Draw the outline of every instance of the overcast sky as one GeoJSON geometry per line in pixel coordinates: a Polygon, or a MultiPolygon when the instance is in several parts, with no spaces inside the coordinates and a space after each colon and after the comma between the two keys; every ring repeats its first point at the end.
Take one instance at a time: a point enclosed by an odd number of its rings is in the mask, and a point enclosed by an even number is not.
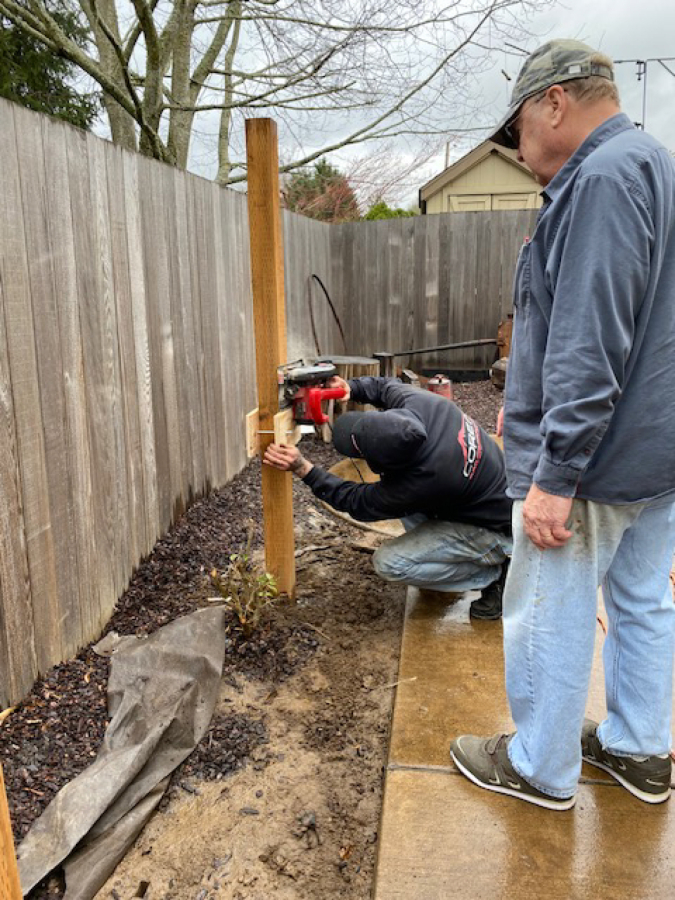
{"type": "MultiPolygon", "coordinates": [[[[646,129],[664,143],[670,150],[675,151],[675,0],[567,0],[557,2],[530,20],[531,38],[521,49],[531,52],[547,40],[554,38],[575,38],[603,51],[616,61],[631,60],[616,65],[615,72],[624,110],[635,123],[646,120],[646,129]],[[646,60],[647,81],[637,79],[636,59],[646,60]]],[[[458,137],[450,133],[451,122],[438,121],[440,141],[445,140],[444,125],[451,140],[448,149],[450,163],[455,161],[481,142],[488,134],[487,126],[498,121],[506,110],[512,87],[525,56],[515,48],[493,52],[492,68],[466,89],[476,113],[469,123],[473,126],[486,125],[486,129],[458,137]]],[[[216,114],[203,114],[211,119],[201,119],[192,141],[189,169],[209,178],[215,178],[218,119],[216,114]]],[[[419,188],[445,168],[446,154],[442,150],[425,165],[416,167],[397,188],[395,194],[388,198],[391,204],[406,207],[416,204],[419,188]]],[[[368,152],[368,145],[359,145],[333,154],[327,157],[343,171],[349,172],[355,158],[368,152]]],[[[314,136],[320,143],[313,147],[311,134],[305,135],[304,150],[318,149],[327,138],[319,132],[314,136]]],[[[400,156],[405,159],[408,147],[401,141],[400,156]]],[[[359,113],[354,111],[354,120],[358,125],[359,113]]],[[[409,161],[417,157],[408,154],[409,161]]]]}
{"type": "MultiPolygon", "coordinates": [[[[532,19],[533,37],[524,49],[530,52],[549,39],[565,37],[581,40],[602,51],[615,60],[647,60],[647,88],[644,96],[644,80],[637,82],[635,61],[616,64],[616,78],[622,101],[622,108],[634,122],[643,122],[643,96],[646,102],[646,129],[671,149],[675,152],[675,0],[569,0],[557,4],[532,19]],[[670,73],[658,60],[663,59],[670,73]]],[[[477,105],[485,110],[489,118],[497,121],[506,109],[514,81],[524,58],[515,52],[495,54],[494,68],[482,79],[477,105]],[[502,69],[513,79],[509,83],[502,73],[502,69]]],[[[451,149],[451,161],[460,157],[483,139],[480,134],[466,139],[451,149]]],[[[424,171],[419,187],[445,167],[444,155],[440,154],[424,171]]],[[[416,189],[409,183],[402,193],[400,201],[403,206],[415,201],[416,189]]]]}

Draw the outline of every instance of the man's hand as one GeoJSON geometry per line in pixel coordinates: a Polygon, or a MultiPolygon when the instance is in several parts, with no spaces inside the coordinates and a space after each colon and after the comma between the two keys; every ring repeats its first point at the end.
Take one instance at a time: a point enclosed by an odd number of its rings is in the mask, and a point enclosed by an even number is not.
{"type": "Polygon", "coordinates": [[[327,387],[332,389],[339,388],[343,389],[346,395],[337,402],[346,402],[350,399],[351,391],[348,382],[339,376],[335,375],[330,378],[327,383],[327,387]]]}
{"type": "Polygon", "coordinates": [[[270,466],[283,471],[291,471],[300,478],[304,478],[309,472],[313,468],[313,464],[304,458],[296,447],[283,444],[279,444],[271,443],[267,448],[263,458],[263,462],[270,466]]]}
{"type": "Polygon", "coordinates": [[[503,436],[504,416],[504,407],[502,406],[499,411],[498,415],[497,424],[496,434],[499,438],[503,436]]]}
{"type": "Polygon", "coordinates": [[[541,550],[562,547],[571,536],[572,532],[567,529],[566,524],[569,518],[573,502],[572,498],[568,498],[550,494],[540,489],[536,484],[532,484],[523,506],[523,516],[526,533],[532,542],[541,550]]]}

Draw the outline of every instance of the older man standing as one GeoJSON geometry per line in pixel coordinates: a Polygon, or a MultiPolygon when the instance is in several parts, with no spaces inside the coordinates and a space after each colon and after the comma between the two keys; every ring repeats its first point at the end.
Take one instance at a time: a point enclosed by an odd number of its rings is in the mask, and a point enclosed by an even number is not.
{"type": "Polygon", "coordinates": [[[675,170],[668,151],[620,112],[611,60],[577,41],[555,39],[528,57],[516,81],[510,109],[492,139],[515,149],[543,186],[543,203],[533,235],[522,248],[515,279],[515,327],[505,395],[504,430],[508,491],[514,499],[514,552],[504,597],[504,640],[507,692],[517,732],[488,739],[464,735],[453,742],[451,755],[462,772],[480,786],[555,810],[573,807],[582,758],[609,773],[640,800],[656,804],[669,798],[674,625],[675,611],[668,579],[675,545],[675,170]],[[584,719],[595,637],[597,588],[601,583],[609,625],[603,653],[608,715],[600,725],[584,719]]]}

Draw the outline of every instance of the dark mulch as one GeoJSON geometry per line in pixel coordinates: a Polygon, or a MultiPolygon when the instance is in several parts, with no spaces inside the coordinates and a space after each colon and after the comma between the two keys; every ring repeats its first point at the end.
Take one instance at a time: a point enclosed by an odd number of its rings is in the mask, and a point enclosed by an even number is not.
{"type": "Polygon", "coordinates": [[[503,394],[492,386],[490,381],[475,381],[471,382],[454,383],[453,388],[455,402],[469,415],[490,433],[495,433],[496,429],[498,413],[503,403],[503,394]]]}
{"type": "MultiPolygon", "coordinates": [[[[72,660],[52,668],[0,727],[0,750],[15,840],[18,844],[55,794],[94,760],[107,726],[107,687],[109,660],[96,654],[89,646],[72,660]]],[[[140,564],[103,633],[147,635],[173,620],[205,605],[214,592],[207,574],[214,568],[226,568],[230,554],[241,551],[246,545],[250,520],[254,526],[253,550],[262,544],[260,481],[260,462],[254,461],[225,487],[196,502],[157,544],[150,556],[140,564]]],[[[276,682],[285,681],[318,647],[317,632],[300,624],[283,622],[283,614],[277,622],[267,621],[256,634],[247,639],[233,615],[229,628],[230,644],[223,671],[276,682]]],[[[190,761],[190,774],[208,778],[209,772],[231,753],[239,760],[248,756],[252,745],[265,739],[255,727],[242,750],[240,728],[229,735],[222,727],[206,736],[199,754],[190,761]]],[[[316,441],[308,452],[316,462],[330,467],[339,457],[332,448],[316,441]]],[[[299,517],[314,502],[310,492],[296,484],[294,501],[299,517]]]]}
{"type": "MultiPolygon", "coordinates": [[[[95,758],[108,723],[106,697],[109,661],[86,648],[74,659],[53,668],[0,726],[0,749],[15,839],[19,842],[59,789],[83,771],[95,758]]],[[[139,635],[149,634],[167,623],[208,604],[213,592],[208,575],[212,568],[226,569],[230,555],[244,549],[250,521],[253,525],[252,549],[262,545],[262,518],[260,488],[260,462],[254,461],[225,487],[196,502],[156,545],[151,555],[139,565],[104,632],[139,635]]],[[[317,649],[317,632],[279,610],[250,638],[245,637],[233,615],[229,629],[230,643],[225,662],[225,677],[243,676],[276,683],[285,680],[317,649]]],[[[263,723],[241,716],[215,718],[201,745],[174,775],[173,789],[194,777],[210,779],[231,772],[245,763],[254,749],[267,741],[263,723]]],[[[490,431],[494,431],[502,397],[488,381],[454,385],[456,402],[490,431]]],[[[348,724],[333,715],[315,723],[315,738],[327,748],[343,742],[348,724]]],[[[340,458],[331,447],[317,441],[304,441],[302,447],[315,463],[328,467],[340,458]]],[[[295,482],[294,502],[299,519],[316,503],[309,491],[295,482]]],[[[61,887],[53,881],[32,891],[31,900],[60,896],[61,887]]],[[[347,589],[354,574],[346,568],[343,586],[347,589]]],[[[359,614],[368,615],[367,600],[359,614]]]]}
{"type": "Polygon", "coordinates": [[[268,742],[266,731],[263,723],[241,714],[215,715],[206,734],[189,758],[179,767],[174,776],[174,782],[184,789],[190,790],[184,779],[194,777],[200,780],[217,781],[231,774],[243,765],[256,747],[268,742]]]}

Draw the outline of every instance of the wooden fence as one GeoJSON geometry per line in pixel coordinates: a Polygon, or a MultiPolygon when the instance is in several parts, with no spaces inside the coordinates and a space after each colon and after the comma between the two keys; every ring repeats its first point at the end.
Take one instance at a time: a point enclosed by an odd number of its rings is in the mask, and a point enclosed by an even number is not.
{"type": "MultiPolygon", "coordinates": [[[[520,246],[534,228],[535,210],[486,213],[452,213],[382,221],[340,224],[331,226],[332,288],[346,332],[350,354],[367,355],[380,351],[393,352],[485,338],[496,338],[499,321],[511,311],[513,273],[520,246]]],[[[396,361],[419,371],[436,368],[487,369],[496,356],[494,347],[404,357],[396,361]]]]}
{"type": "Polygon", "coordinates": [[[97,138],[2,101],[0,113],[0,369],[0,707],[24,695],[36,676],[98,634],[139,562],[193,498],[230,479],[245,463],[244,415],[255,405],[246,197],[124,151],[97,138]]]}
{"type": "MultiPolygon", "coordinates": [[[[0,709],[24,695],[37,675],[97,636],[140,561],[193,499],[229,481],[246,463],[244,417],[256,404],[246,196],[120,149],[93,136],[0,100],[0,474],[0,709]]],[[[345,328],[350,355],[493,335],[508,298],[516,251],[530,220],[528,213],[470,214],[331,226],[283,213],[289,360],[314,354],[345,353],[334,318],[313,273],[323,280],[345,328]]]]}

